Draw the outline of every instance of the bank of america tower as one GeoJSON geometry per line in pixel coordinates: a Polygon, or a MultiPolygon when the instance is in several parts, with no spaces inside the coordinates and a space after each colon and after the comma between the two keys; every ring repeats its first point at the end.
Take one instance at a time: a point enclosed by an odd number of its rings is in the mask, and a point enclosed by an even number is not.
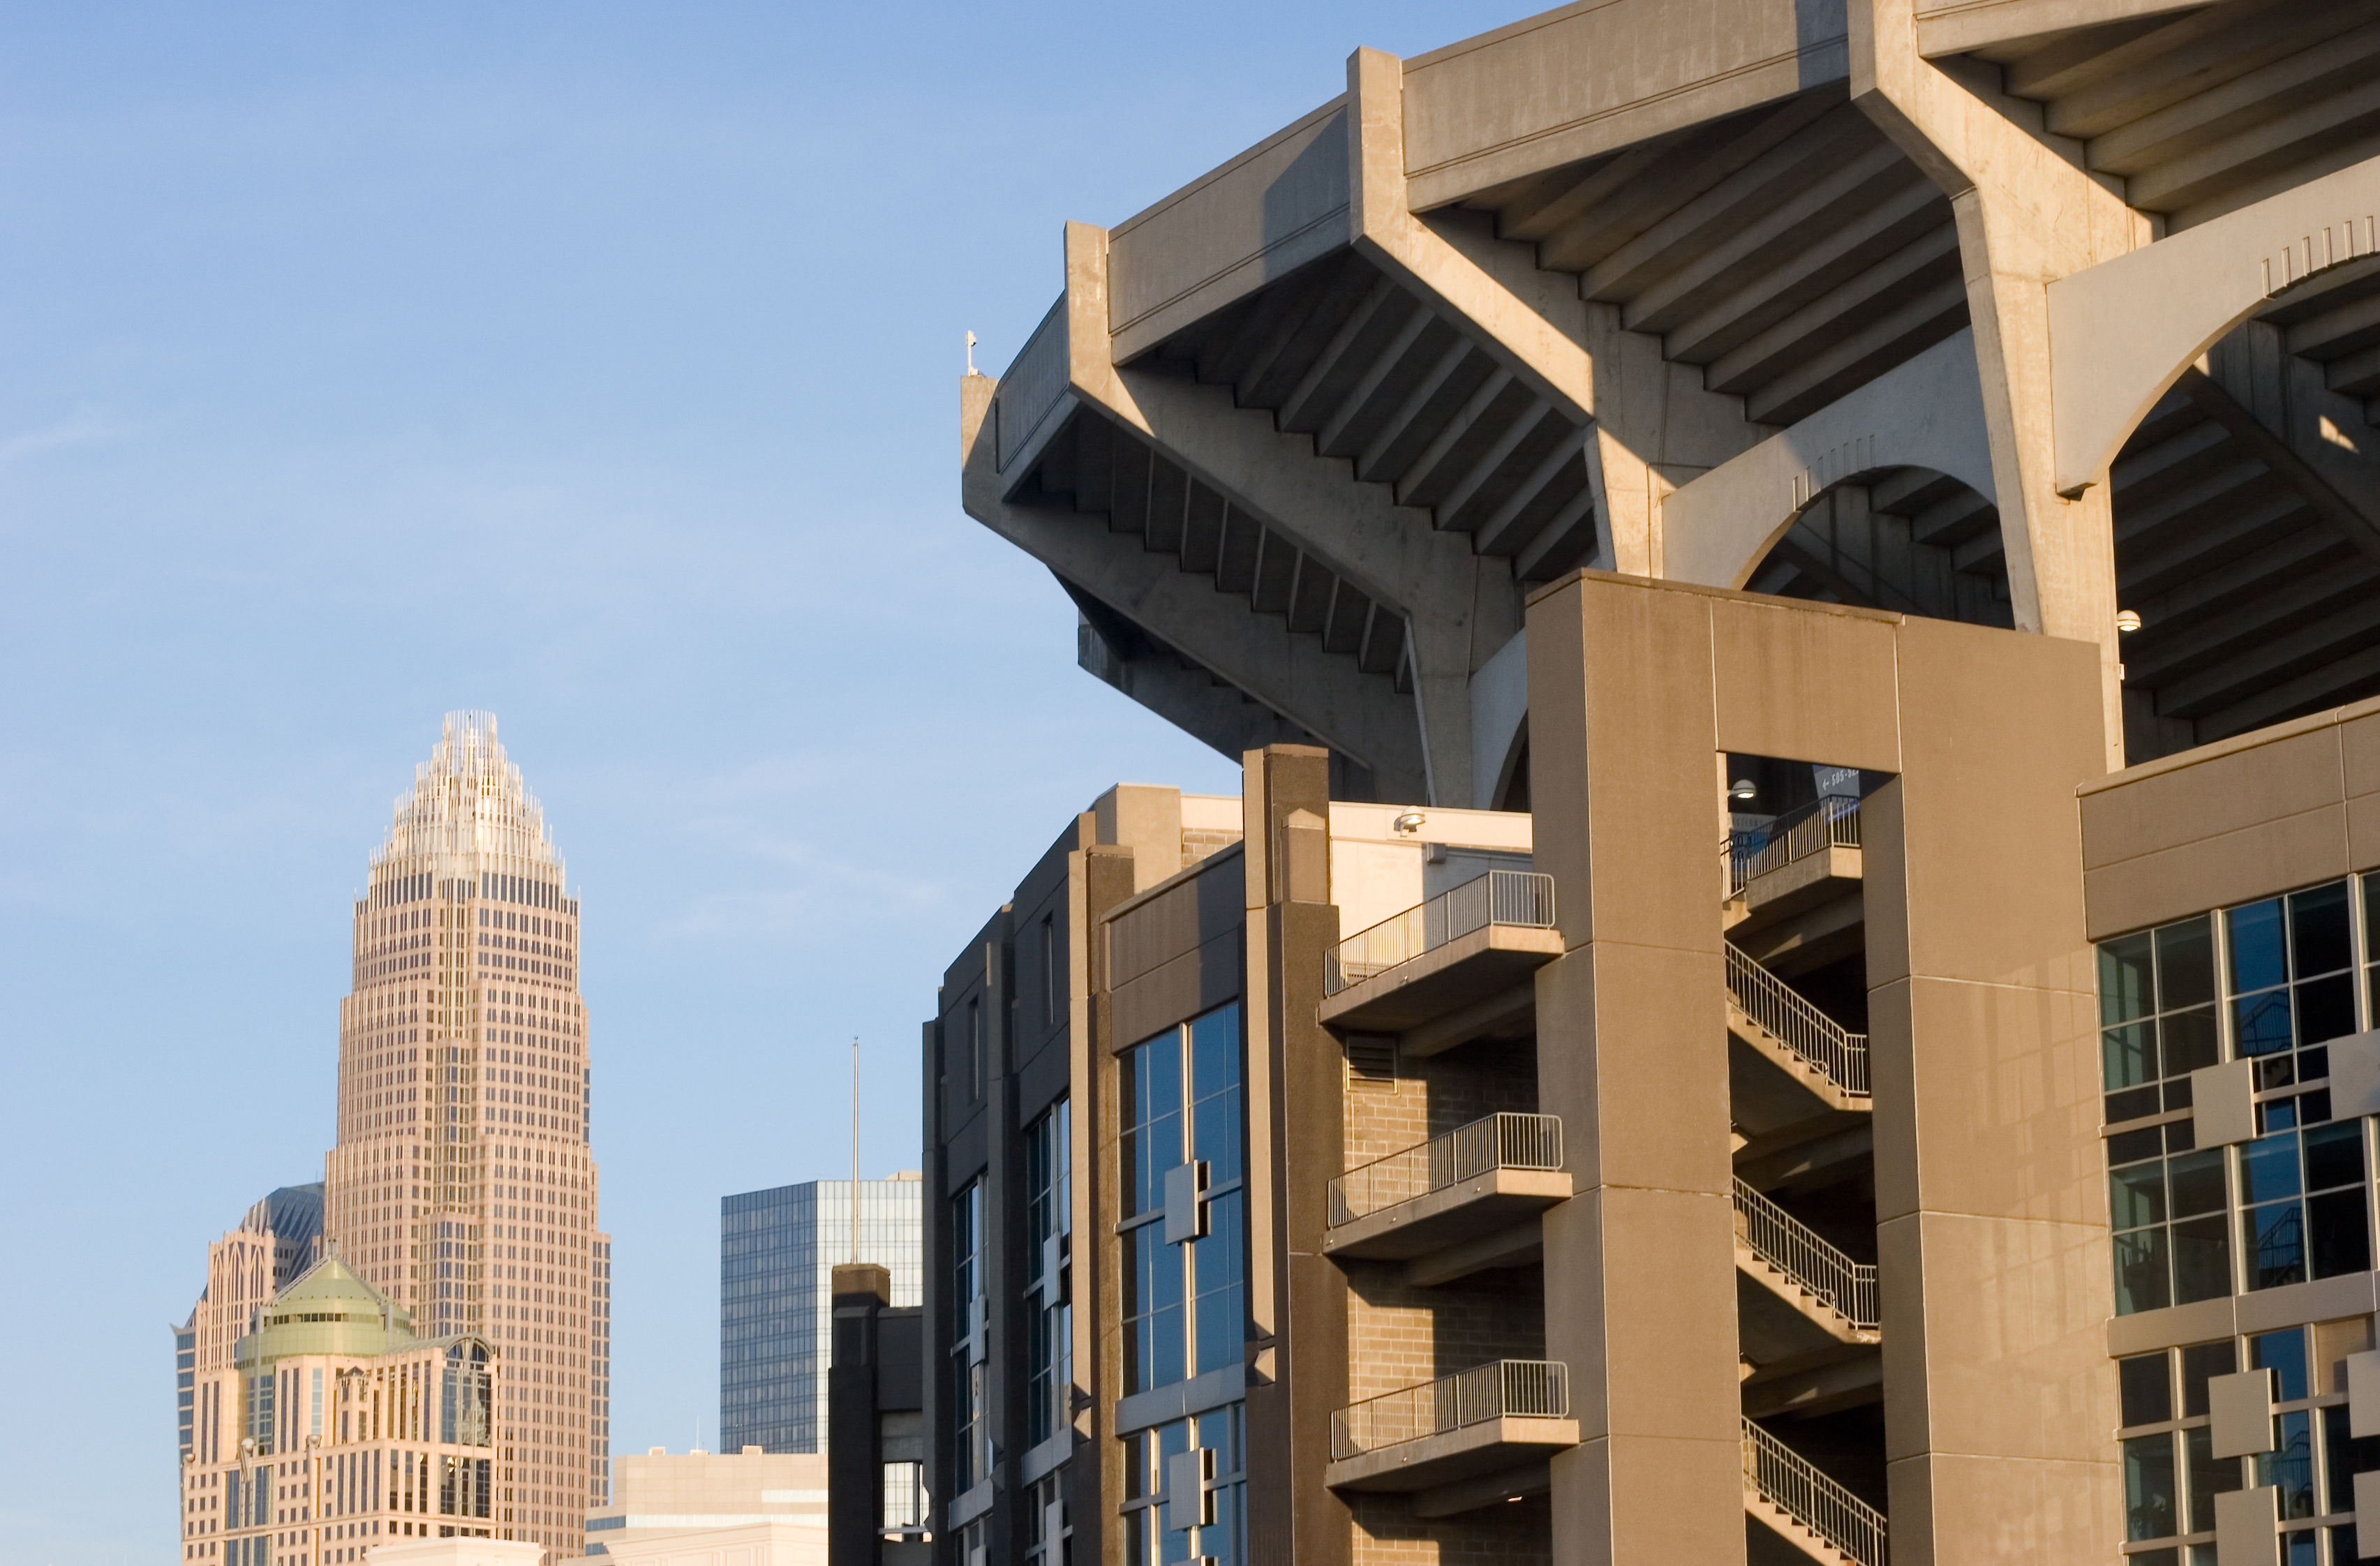
{"type": "Polygon", "coordinates": [[[327,1155],[325,1232],[352,1269],[412,1313],[420,1336],[480,1335],[497,1352],[504,1386],[494,1482],[496,1536],[543,1544],[555,1560],[581,1556],[586,1511],[608,1500],[609,1243],[598,1221],[598,1171],[589,1148],[589,1021],[578,989],[579,909],[537,802],[499,743],[492,715],[453,713],[370,863],[369,889],[354,906],[352,992],[342,1006],[337,1146],[327,1155]]]}

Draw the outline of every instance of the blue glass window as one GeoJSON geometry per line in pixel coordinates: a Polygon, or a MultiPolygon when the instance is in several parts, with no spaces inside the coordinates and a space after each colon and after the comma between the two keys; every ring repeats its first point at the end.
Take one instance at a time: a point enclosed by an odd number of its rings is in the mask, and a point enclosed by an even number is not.
{"type": "Polygon", "coordinates": [[[1122,1053],[1119,1090],[1126,1111],[1120,1148],[1127,1209],[1122,1236],[1126,1391],[1135,1392],[1179,1381],[1244,1360],[1245,1301],[1244,1050],[1236,1002],[1170,1029],[1122,1053]],[[1191,1160],[1205,1164],[1205,1234],[1168,1244],[1163,1222],[1168,1172],[1191,1160]]]}

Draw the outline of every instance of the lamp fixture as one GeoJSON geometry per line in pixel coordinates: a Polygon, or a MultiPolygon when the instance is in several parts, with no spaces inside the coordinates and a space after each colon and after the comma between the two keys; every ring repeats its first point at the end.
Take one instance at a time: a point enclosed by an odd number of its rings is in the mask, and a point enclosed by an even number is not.
{"type": "Polygon", "coordinates": [[[2116,627],[2120,634],[2128,634],[2136,632],[2142,628],[2143,623],[2141,616],[2135,612],[2131,610],[2121,610],[2117,613],[2115,621],[2116,627]]]}
{"type": "Polygon", "coordinates": [[[1728,796],[1730,800],[1741,801],[1749,801],[1756,796],[1756,786],[1750,778],[1741,778],[1736,780],[1729,786],[1728,796]]]}
{"type": "Polygon", "coordinates": [[[1392,820],[1392,830],[1401,834],[1409,835],[1418,831],[1427,819],[1425,814],[1417,809],[1400,814],[1392,820]]]}

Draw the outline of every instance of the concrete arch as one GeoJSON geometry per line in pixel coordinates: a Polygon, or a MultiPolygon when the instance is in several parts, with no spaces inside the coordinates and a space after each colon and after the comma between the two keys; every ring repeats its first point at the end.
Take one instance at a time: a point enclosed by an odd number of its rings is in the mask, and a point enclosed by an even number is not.
{"type": "Polygon", "coordinates": [[[2188,369],[2229,332],[2273,299],[2329,271],[2380,255],[2380,158],[2374,158],[2232,212],[2166,239],[2052,282],[2047,286],[2056,482],[2058,492],[2071,497],[2098,481],[2133,430],[2188,369]]]}
{"type": "Polygon", "coordinates": [[[2013,617],[1996,509],[1973,486],[1935,468],[1901,465],[1853,472],[1816,493],[1749,568],[1742,585],[1749,590],[1845,603],[1933,618],[2009,627],[2013,617]]]}
{"type": "Polygon", "coordinates": [[[1962,330],[1841,399],[1674,491],[1662,502],[1659,575],[1669,580],[1739,589],[1805,510],[1830,489],[1881,469],[1916,467],[1946,474],[1997,504],[1992,464],[1972,330],[1962,330]]]}

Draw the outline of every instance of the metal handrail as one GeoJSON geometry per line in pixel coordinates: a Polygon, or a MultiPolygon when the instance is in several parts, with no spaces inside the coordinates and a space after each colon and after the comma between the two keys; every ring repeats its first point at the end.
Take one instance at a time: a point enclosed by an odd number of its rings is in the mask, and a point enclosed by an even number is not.
{"type": "Polygon", "coordinates": [[[1744,1477],[1757,1494],[1862,1566],[1887,1566],[1887,1515],[1865,1502],[1747,1417],[1742,1420],[1742,1458],[1744,1477]]]}
{"type": "Polygon", "coordinates": [[[1354,1168],[1328,1184],[1329,1223],[1332,1228],[1496,1169],[1558,1170],[1562,1167],[1561,1121],[1555,1115],[1500,1112],[1354,1168]]]}
{"type": "Polygon", "coordinates": [[[1369,1399],[1333,1413],[1332,1451],[1334,1461],[1500,1417],[1566,1418],[1569,1414],[1566,1366],[1560,1362],[1500,1360],[1369,1399]]]}
{"type": "Polygon", "coordinates": [[[1727,984],[1734,1002],[1751,1021],[1823,1073],[1846,1093],[1870,1095],[1867,1035],[1852,1033],[1819,1010],[1731,941],[1726,943],[1727,984]]]}
{"type": "Polygon", "coordinates": [[[1859,799],[1842,795],[1828,795],[1783,814],[1759,832],[1730,832],[1725,846],[1730,862],[1730,892],[1741,892],[1752,880],[1828,847],[1862,847],[1859,799]]]}
{"type": "Polygon", "coordinates": [[[1812,1296],[1860,1328],[1873,1329],[1880,1326],[1877,1268],[1857,1262],[1740,1178],[1732,1183],[1738,1232],[1755,1255],[1788,1276],[1812,1296]]]}
{"type": "Polygon", "coordinates": [[[1335,995],[1356,983],[1491,924],[1548,929],[1555,923],[1554,878],[1540,872],[1491,870],[1354,934],[1325,952],[1325,995],[1335,995]]]}

